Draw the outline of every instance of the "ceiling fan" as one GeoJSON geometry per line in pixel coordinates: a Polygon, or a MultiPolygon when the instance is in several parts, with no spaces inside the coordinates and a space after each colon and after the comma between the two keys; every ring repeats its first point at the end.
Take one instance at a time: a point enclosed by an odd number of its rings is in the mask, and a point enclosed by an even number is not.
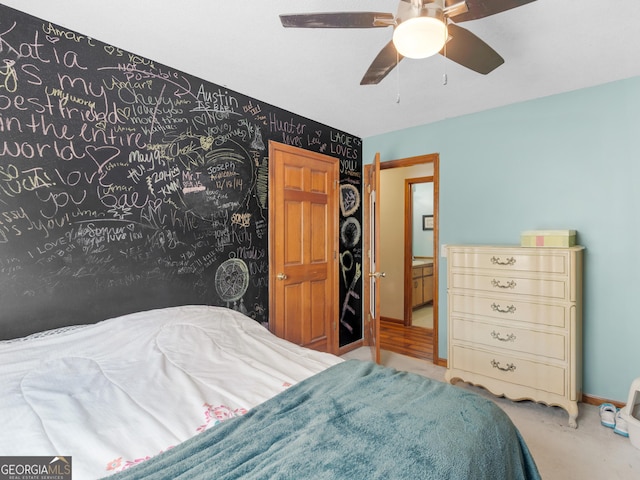
{"type": "Polygon", "coordinates": [[[457,23],[479,19],[530,3],[536,0],[400,0],[396,15],[382,12],[344,12],[297,14],[288,14],[280,15],[283,27],[302,28],[378,28],[393,27],[393,38],[378,54],[361,80],[360,85],[378,84],[404,57],[413,58],[424,58],[438,53],[463,66],[482,74],[488,74],[503,63],[504,59],[486,43],[467,29],[460,27],[457,23]]]}

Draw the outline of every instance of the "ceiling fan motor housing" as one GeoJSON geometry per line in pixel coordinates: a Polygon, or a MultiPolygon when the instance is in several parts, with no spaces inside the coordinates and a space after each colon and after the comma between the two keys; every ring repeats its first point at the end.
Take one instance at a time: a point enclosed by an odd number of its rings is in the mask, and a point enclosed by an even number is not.
{"type": "Polygon", "coordinates": [[[426,2],[422,0],[411,0],[411,2],[401,1],[400,0],[396,17],[396,22],[399,26],[401,23],[413,18],[424,17],[430,17],[445,22],[444,11],[444,0],[437,0],[430,2],[426,2]]]}

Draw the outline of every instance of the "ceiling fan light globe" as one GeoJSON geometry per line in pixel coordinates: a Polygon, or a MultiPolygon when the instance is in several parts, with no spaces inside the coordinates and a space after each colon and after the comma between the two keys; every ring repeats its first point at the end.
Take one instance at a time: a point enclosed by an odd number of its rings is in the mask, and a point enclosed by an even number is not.
{"type": "Polygon", "coordinates": [[[436,18],[428,17],[415,17],[407,20],[399,24],[395,29],[393,35],[393,42],[398,53],[408,58],[418,59],[425,58],[436,54],[441,50],[445,43],[447,38],[447,29],[445,23],[436,18]]]}

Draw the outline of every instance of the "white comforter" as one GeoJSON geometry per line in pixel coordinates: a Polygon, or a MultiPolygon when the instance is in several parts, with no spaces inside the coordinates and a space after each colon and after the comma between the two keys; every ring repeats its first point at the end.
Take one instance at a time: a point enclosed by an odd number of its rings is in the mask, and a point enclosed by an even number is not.
{"type": "Polygon", "coordinates": [[[145,460],[228,418],[241,414],[292,385],[341,361],[338,357],[304,349],[276,337],[255,321],[237,312],[223,308],[202,306],[185,306],[138,313],[108,320],[97,324],[56,331],[52,334],[0,343],[0,456],[15,455],[72,456],[74,480],[91,479],[105,476],[145,460]]]}

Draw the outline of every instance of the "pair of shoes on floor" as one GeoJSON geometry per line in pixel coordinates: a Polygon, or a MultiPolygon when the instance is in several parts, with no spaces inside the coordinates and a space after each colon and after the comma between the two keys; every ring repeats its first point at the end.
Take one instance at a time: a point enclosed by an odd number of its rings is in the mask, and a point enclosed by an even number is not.
{"type": "Polygon", "coordinates": [[[625,437],[629,437],[627,425],[627,422],[623,415],[622,411],[610,403],[604,403],[599,406],[601,424],[604,426],[613,429],[615,433],[625,437]]]}

